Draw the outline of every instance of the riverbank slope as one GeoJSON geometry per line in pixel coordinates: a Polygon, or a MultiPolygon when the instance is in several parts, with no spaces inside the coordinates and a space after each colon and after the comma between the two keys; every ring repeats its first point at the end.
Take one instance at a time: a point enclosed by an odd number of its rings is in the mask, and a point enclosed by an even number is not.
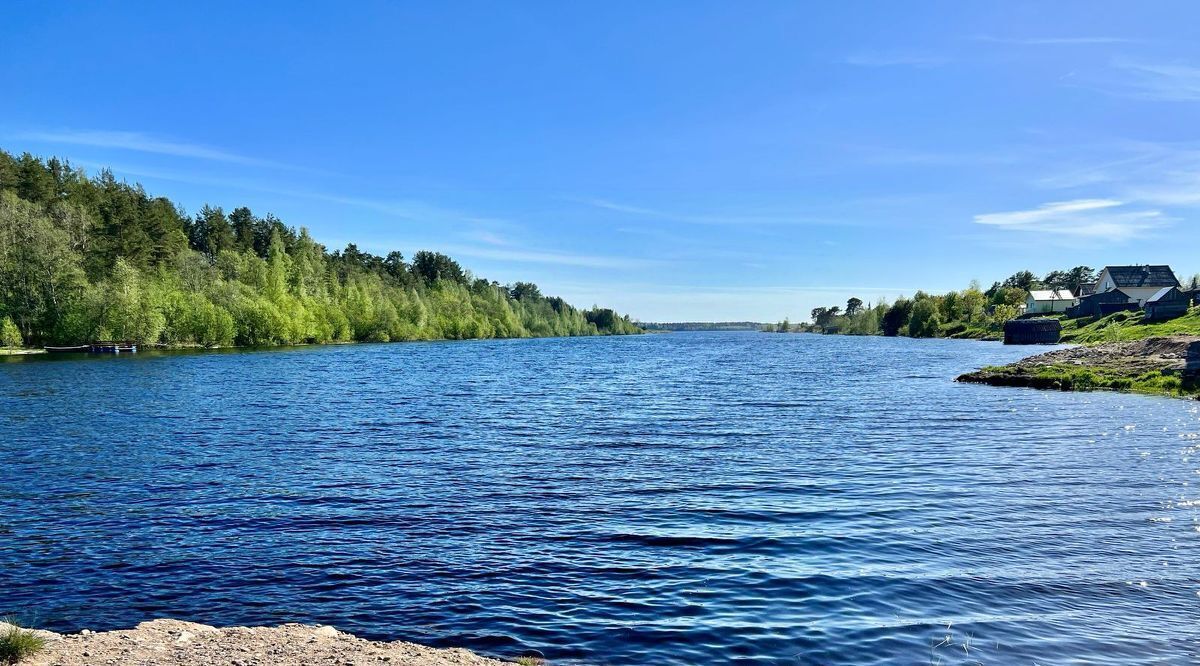
{"type": "Polygon", "coordinates": [[[313,664],[415,666],[502,666],[505,662],[480,656],[463,649],[436,649],[402,641],[378,642],[361,639],[330,627],[289,624],[273,627],[239,627],[219,628],[183,621],[161,619],[141,623],[135,629],[65,635],[42,631],[34,632],[45,639],[44,649],[20,662],[20,666],[69,666],[135,664],[185,666],[296,666],[313,664]]]}
{"type": "Polygon", "coordinates": [[[1200,372],[1187,370],[1189,353],[1200,356],[1200,336],[1168,336],[1064,349],[1033,356],[1008,365],[988,367],[960,376],[957,381],[998,386],[1014,386],[1058,390],[1113,390],[1181,397],[1200,397],[1200,372]]]}

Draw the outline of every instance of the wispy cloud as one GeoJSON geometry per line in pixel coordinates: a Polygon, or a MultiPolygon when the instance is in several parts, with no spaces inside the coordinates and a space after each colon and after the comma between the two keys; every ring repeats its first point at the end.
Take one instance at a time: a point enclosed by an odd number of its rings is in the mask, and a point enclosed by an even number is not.
{"type": "Polygon", "coordinates": [[[886,166],[910,166],[953,167],[1014,164],[1021,161],[1024,156],[1014,149],[979,152],[957,152],[951,151],[899,149],[883,146],[861,146],[847,145],[842,149],[862,164],[886,166]]]}
{"type": "Polygon", "coordinates": [[[243,179],[212,177],[155,168],[97,163],[86,160],[75,160],[76,164],[91,169],[109,168],[116,174],[123,177],[145,178],[234,189],[330,203],[364,209],[407,220],[430,222],[452,222],[485,224],[495,224],[503,221],[490,218],[484,218],[465,212],[417,200],[399,199],[384,199],[344,195],[319,191],[276,186],[243,179]]]}
{"type": "Polygon", "coordinates": [[[1200,67],[1177,63],[1148,63],[1118,60],[1113,63],[1115,75],[1089,84],[1085,80],[1084,84],[1113,95],[1155,101],[1185,102],[1190,101],[1200,101],[1200,67]]]}
{"type": "Polygon", "coordinates": [[[492,231],[484,229],[476,229],[464,233],[462,236],[470,240],[482,243],[486,245],[497,247],[508,247],[514,244],[511,241],[492,231]]]}
{"type": "Polygon", "coordinates": [[[1111,193],[1110,198],[1152,207],[1200,207],[1200,144],[1192,142],[1171,142],[1119,141],[1106,144],[1095,143],[1075,151],[1080,161],[1076,166],[1043,176],[1034,181],[1037,186],[1051,189],[1084,191],[1101,187],[1111,193]]]}
{"type": "Polygon", "coordinates": [[[1114,241],[1125,241],[1168,224],[1172,221],[1157,209],[1129,209],[1125,202],[1109,199],[1078,199],[1069,201],[1046,203],[1033,209],[982,214],[974,216],[974,223],[1006,230],[1055,236],[1114,241]]]}
{"type": "Polygon", "coordinates": [[[16,133],[15,139],[70,145],[108,148],[244,165],[289,169],[296,169],[291,166],[272,161],[255,158],[200,144],[155,137],[141,132],[96,130],[64,130],[60,131],[31,131],[16,133]]]}
{"type": "Polygon", "coordinates": [[[491,260],[532,264],[541,264],[587,268],[616,269],[638,269],[663,264],[663,261],[622,257],[582,254],[511,247],[506,247],[467,245],[447,245],[443,243],[438,245],[442,250],[452,255],[491,260]]]}
{"type": "Polygon", "coordinates": [[[865,52],[859,52],[846,57],[843,62],[850,65],[862,67],[903,67],[930,68],[944,65],[950,62],[948,58],[932,55],[907,53],[865,52]]]}
{"type": "Polygon", "coordinates": [[[733,226],[836,226],[840,227],[865,226],[860,223],[841,219],[812,217],[803,215],[777,214],[766,215],[756,214],[725,214],[715,215],[697,214],[651,208],[621,203],[599,198],[571,200],[601,209],[645,218],[658,219],[698,225],[733,226]]]}
{"type": "Polygon", "coordinates": [[[991,35],[982,34],[969,37],[973,41],[1012,45],[1031,46],[1058,46],[1138,43],[1142,40],[1113,36],[1054,36],[1032,37],[1002,37],[991,35]]]}

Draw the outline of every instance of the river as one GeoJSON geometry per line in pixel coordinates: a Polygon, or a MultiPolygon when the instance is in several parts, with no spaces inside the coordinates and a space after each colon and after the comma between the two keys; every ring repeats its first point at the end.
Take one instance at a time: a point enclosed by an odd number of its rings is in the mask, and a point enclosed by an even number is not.
{"type": "Polygon", "coordinates": [[[630,337],[349,345],[269,350],[5,359],[0,365],[0,609],[56,631],[108,630],[163,616],[221,625],[323,622],[366,637],[464,647],[505,658],[535,648],[558,664],[1186,664],[1200,655],[1200,418],[1197,402],[1105,393],[1075,394],[955,384],[956,374],[1040,351],[979,342],[743,333],[676,333],[630,337]]]}

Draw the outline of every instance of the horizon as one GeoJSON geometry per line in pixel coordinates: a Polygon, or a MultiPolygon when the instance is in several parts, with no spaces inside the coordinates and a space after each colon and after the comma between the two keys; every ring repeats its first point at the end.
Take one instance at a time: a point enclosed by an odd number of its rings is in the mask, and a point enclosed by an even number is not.
{"type": "Polygon", "coordinates": [[[985,287],[1022,269],[1040,275],[1078,265],[1169,264],[1184,278],[1200,268],[1176,236],[1187,231],[1200,200],[1200,140],[1192,126],[1200,91],[1200,52],[1185,28],[1200,10],[1183,2],[1149,16],[1118,4],[1024,4],[887,6],[861,17],[853,9],[764,4],[752,16],[717,3],[655,8],[500,7],[465,3],[434,8],[368,5],[347,16],[326,10],[282,17],[275,7],[31,6],[16,8],[0,32],[0,61],[18,86],[0,113],[0,145],[10,152],[62,157],[94,174],[102,167],[196,213],[204,204],[274,213],[290,226],[305,227],[332,252],[352,242],[370,253],[444,251],[477,274],[503,282],[530,281],[582,308],[598,303],[644,322],[803,321],[814,307],[964,288],[974,279],[985,287]]]}

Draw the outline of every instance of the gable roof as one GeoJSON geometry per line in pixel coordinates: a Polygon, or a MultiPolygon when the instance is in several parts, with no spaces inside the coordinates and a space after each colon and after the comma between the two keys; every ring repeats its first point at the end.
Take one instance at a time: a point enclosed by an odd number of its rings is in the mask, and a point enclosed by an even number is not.
{"type": "Polygon", "coordinates": [[[1149,303],[1156,303],[1162,301],[1167,301],[1186,300],[1190,297],[1181,292],[1176,287],[1164,287],[1158,291],[1145,302],[1149,303]]]}
{"type": "Polygon", "coordinates": [[[1035,301],[1073,300],[1074,298],[1070,291],[1065,289],[1056,291],[1048,290],[1034,290],[1029,292],[1029,298],[1035,301]]]}
{"type": "Polygon", "coordinates": [[[1081,298],[1081,303],[1108,303],[1131,302],[1134,300],[1124,292],[1119,289],[1114,289],[1109,291],[1090,294],[1081,298]]]}
{"type": "Polygon", "coordinates": [[[1178,287],[1179,283],[1174,273],[1168,265],[1134,265],[1132,266],[1108,266],[1104,269],[1109,275],[1117,287],[1178,287]]]}
{"type": "Polygon", "coordinates": [[[1090,295],[1095,293],[1098,286],[1098,282],[1083,283],[1079,286],[1078,295],[1081,297],[1090,295]]]}

